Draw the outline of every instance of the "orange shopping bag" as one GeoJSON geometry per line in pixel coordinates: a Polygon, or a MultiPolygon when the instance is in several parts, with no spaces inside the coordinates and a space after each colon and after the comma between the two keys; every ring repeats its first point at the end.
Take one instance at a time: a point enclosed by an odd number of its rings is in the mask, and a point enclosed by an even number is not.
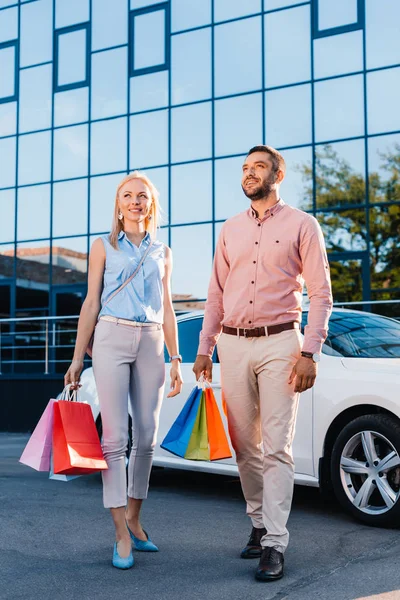
{"type": "Polygon", "coordinates": [[[210,461],[230,458],[232,456],[228,440],[225,431],[224,425],[212,390],[210,387],[206,387],[205,391],[206,397],[206,405],[207,427],[209,443],[210,457],[210,461]]]}
{"type": "Polygon", "coordinates": [[[75,401],[59,401],[54,403],[53,448],[53,462],[55,474],[77,475],[88,474],[108,468],[104,458],[90,405],[75,401]]]}

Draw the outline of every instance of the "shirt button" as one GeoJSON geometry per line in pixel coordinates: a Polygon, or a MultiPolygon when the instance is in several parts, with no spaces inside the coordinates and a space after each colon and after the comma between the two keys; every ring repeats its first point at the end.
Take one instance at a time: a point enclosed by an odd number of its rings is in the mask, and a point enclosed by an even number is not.
{"type": "Polygon", "coordinates": [[[252,321],[249,321],[249,324],[252,324],[252,321]]]}
{"type": "Polygon", "coordinates": [[[256,261],[253,261],[253,264],[256,264],[256,261]]]}
{"type": "Polygon", "coordinates": [[[258,227],[261,227],[261,224],[259,222],[258,227]]]}
{"type": "Polygon", "coordinates": [[[250,282],[253,284],[256,282],[252,281],[250,282]]]}
{"type": "Polygon", "coordinates": [[[250,304],[254,303],[252,302],[254,301],[250,301],[250,304]]]}
{"type": "Polygon", "coordinates": [[[258,242],[255,242],[256,245],[258,245],[258,242]]]}

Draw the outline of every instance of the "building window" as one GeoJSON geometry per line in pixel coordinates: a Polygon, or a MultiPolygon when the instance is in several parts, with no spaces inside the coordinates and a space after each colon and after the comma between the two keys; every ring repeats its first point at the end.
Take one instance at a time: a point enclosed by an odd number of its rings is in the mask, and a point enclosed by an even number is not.
{"type": "Polygon", "coordinates": [[[11,42],[0,43],[0,71],[1,75],[0,82],[0,103],[16,100],[18,95],[18,78],[17,74],[18,64],[18,45],[17,41],[11,41],[11,42]]]}
{"type": "Polygon", "coordinates": [[[334,3],[330,0],[313,0],[313,34],[314,38],[323,37],[358,30],[364,28],[365,14],[364,0],[336,0],[334,3]]]}
{"type": "Polygon", "coordinates": [[[131,11],[130,15],[130,44],[129,63],[130,75],[135,76],[165,70],[169,68],[170,58],[170,23],[169,2],[131,11]]]}
{"type": "Polygon", "coordinates": [[[86,23],[60,29],[55,31],[54,86],[54,91],[57,92],[83,87],[89,85],[90,73],[90,33],[89,24],[86,23]]]}

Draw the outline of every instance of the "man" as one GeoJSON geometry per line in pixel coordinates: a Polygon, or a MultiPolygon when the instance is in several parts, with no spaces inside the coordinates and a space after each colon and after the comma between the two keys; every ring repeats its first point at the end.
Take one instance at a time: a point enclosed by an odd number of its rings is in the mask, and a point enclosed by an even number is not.
{"type": "Polygon", "coordinates": [[[250,209],[224,222],[217,245],[197,358],[193,370],[198,380],[202,374],[208,381],[212,379],[212,354],[217,341],[221,366],[222,386],[228,412],[229,431],[236,456],[243,492],[253,527],[248,544],[241,552],[241,558],[261,557],[255,578],[266,582],[283,577],[284,553],[290,539],[286,526],[293,494],[294,468],[292,449],[299,394],[314,385],[321,348],[326,336],[332,301],[329,268],[322,232],[317,221],[313,216],[287,205],[280,199],[279,188],[285,174],[285,161],[279,152],[268,146],[256,146],[250,150],[243,166],[242,189],[251,202],[250,209]],[[310,302],[309,314],[303,343],[300,331],[302,293],[305,280],[310,302]]]}

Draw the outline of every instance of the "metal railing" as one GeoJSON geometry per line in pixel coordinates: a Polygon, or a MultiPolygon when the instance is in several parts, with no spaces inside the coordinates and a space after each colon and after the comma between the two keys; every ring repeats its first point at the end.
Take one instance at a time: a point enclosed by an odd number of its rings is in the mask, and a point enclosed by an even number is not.
{"type": "MultiPolygon", "coordinates": [[[[47,317],[33,317],[0,319],[0,375],[17,374],[41,374],[45,375],[60,374],[65,372],[72,358],[76,337],[78,314],[73,316],[47,317]]],[[[382,300],[384,301],[344,302],[335,302],[333,306],[364,310],[385,316],[389,316],[400,320],[400,300],[382,300]]],[[[90,358],[85,361],[90,365],[90,358]]]]}

